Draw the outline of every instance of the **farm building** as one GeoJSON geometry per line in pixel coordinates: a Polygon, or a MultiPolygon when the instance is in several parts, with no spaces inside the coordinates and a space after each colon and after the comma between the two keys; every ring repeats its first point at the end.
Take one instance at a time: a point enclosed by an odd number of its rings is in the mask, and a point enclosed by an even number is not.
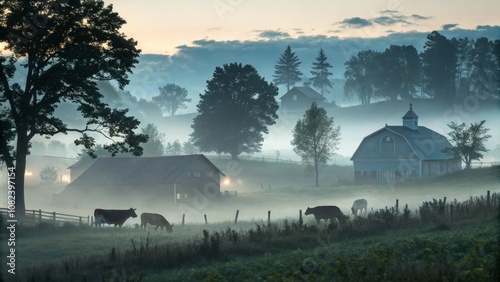
{"type": "Polygon", "coordinates": [[[402,117],[403,121],[403,126],[386,126],[370,134],[364,138],[356,150],[351,159],[354,166],[354,179],[360,181],[396,182],[406,178],[425,178],[449,173],[457,171],[461,169],[461,161],[452,154],[443,153],[442,150],[447,147],[453,147],[446,137],[426,127],[418,125],[418,117],[412,108],[412,104],[410,104],[410,108],[406,114],[402,117]]]}
{"type": "Polygon", "coordinates": [[[294,87],[285,94],[280,98],[281,102],[281,112],[287,112],[297,110],[305,110],[309,108],[314,101],[319,105],[326,99],[323,96],[311,88],[307,86],[303,86],[301,87],[294,87]]]}
{"type": "Polygon", "coordinates": [[[220,178],[225,174],[202,154],[193,155],[152,157],[105,157],[95,159],[85,171],[81,172],[82,164],[69,167],[72,175],[80,175],[66,186],[64,193],[84,193],[86,197],[96,199],[113,196],[113,200],[126,200],[139,197],[143,201],[156,200],[167,201],[171,203],[177,203],[181,201],[192,200],[196,195],[215,196],[220,194],[220,178]]]}

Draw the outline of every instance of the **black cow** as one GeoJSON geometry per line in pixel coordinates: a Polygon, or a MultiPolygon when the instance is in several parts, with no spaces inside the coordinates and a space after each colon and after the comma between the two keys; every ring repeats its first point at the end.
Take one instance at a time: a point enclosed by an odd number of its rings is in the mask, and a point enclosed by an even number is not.
{"type": "Polygon", "coordinates": [[[361,214],[366,213],[367,213],[367,201],[364,199],[358,199],[354,201],[352,206],[351,209],[352,213],[356,216],[358,215],[358,211],[361,211],[361,214]]]}
{"type": "Polygon", "coordinates": [[[327,220],[328,219],[332,222],[336,217],[340,222],[344,222],[346,218],[346,217],[342,212],[337,206],[316,206],[318,207],[309,208],[309,206],[306,210],[305,215],[313,214],[317,222],[319,223],[321,219],[327,220]]]}
{"type": "Polygon", "coordinates": [[[97,227],[104,223],[110,224],[114,224],[115,228],[117,226],[121,227],[128,218],[131,217],[136,218],[135,209],[131,208],[127,210],[111,210],[99,209],[95,209],[94,213],[95,221],[95,226],[97,227]]]}
{"type": "Polygon", "coordinates": [[[157,230],[160,226],[162,231],[164,226],[165,227],[167,232],[169,232],[169,233],[173,231],[173,224],[171,225],[162,215],[154,213],[142,213],[141,216],[141,223],[140,227],[145,229],[147,224],[156,225],[155,231],[156,230],[157,230]]]}

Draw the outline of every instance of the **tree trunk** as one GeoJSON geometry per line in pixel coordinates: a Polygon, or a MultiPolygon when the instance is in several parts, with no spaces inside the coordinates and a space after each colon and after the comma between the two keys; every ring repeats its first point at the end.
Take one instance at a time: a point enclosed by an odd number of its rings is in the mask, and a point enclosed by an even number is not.
{"type": "Polygon", "coordinates": [[[318,162],[315,158],[314,164],[315,174],[315,186],[318,187],[319,185],[319,173],[318,162]]]}
{"type": "Polygon", "coordinates": [[[18,131],[17,147],[16,156],[16,169],[15,186],[16,218],[23,218],[25,215],[26,206],[25,205],[25,180],[26,160],[28,148],[28,143],[29,141],[26,135],[18,131]]]}

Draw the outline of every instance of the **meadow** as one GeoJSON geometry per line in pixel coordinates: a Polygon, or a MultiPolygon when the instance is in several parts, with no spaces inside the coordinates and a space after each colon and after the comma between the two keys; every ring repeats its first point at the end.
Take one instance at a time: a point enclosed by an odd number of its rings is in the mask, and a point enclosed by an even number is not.
{"type": "Polygon", "coordinates": [[[320,188],[294,183],[294,178],[305,182],[302,171],[292,165],[267,167],[251,162],[241,162],[242,169],[239,175],[247,185],[238,187],[238,197],[211,200],[209,204],[188,217],[183,227],[180,221],[180,211],[169,213],[169,220],[175,224],[173,233],[148,228],[144,230],[134,229],[135,220],[130,220],[122,229],[109,227],[97,229],[66,224],[61,227],[54,227],[49,224],[19,227],[17,231],[17,273],[15,277],[3,277],[17,281],[389,281],[495,281],[499,273],[498,264],[499,204],[498,200],[500,167],[481,168],[426,180],[412,181],[391,185],[359,185],[342,178],[342,174],[331,176],[320,188]],[[351,218],[347,224],[316,222],[309,216],[298,217],[307,207],[322,204],[336,204],[351,218]],[[363,217],[355,217],[348,213],[352,200],[361,196],[369,200],[369,214],[363,217]],[[262,182],[274,180],[270,189],[248,184],[249,175],[260,169],[273,171],[273,177],[261,178],[262,182]],[[288,179],[279,181],[279,175],[285,172],[290,175],[288,179]],[[235,210],[240,210],[238,222],[234,222],[235,210]],[[209,223],[203,224],[203,214],[207,214],[209,223]],[[267,211],[271,211],[271,221],[267,222],[267,211]],[[449,207],[454,206],[453,218],[449,207]],[[395,207],[397,198],[400,206],[395,207]]]}

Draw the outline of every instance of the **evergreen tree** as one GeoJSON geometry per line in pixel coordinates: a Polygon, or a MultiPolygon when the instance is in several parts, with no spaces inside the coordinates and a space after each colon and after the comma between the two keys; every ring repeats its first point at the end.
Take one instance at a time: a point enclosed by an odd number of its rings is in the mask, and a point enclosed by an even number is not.
{"type": "Polygon", "coordinates": [[[425,91],[433,98],[445,101],[453,100],[456,94],[456,88],[455,86],[457,70],[457,46],[444,36],[435,31],[434,31],[426,37],[427,38],[422,55],[424,87],[425,91]]]}
{"type": "Polygon", "coordinates": [[[310,80],[313,86],[320,90],[321,95],[324,96],[325,92],[328,93],[330,92],[326,88],[333,88],[333,83],[328,78],[333,74],[329,70],[332,66],[327,62],[327,58],[323,50],[321,48],[317,58],[315,63],[314,61],[311,73],[314,76],[310,80]]]}
{"type": "Polygon", "coordinates": [[[275,73],[273,76],[273,82],[277,85],[286,85],[288,92],[291,86],[295,85],[295,83],[301,81],[300,77],[303,73],[298,70],[298,68],[301,62],[295,54],[295,53],[291,51],[291,47],[289,45],[276,63],[275,68],[275,73]]]}

